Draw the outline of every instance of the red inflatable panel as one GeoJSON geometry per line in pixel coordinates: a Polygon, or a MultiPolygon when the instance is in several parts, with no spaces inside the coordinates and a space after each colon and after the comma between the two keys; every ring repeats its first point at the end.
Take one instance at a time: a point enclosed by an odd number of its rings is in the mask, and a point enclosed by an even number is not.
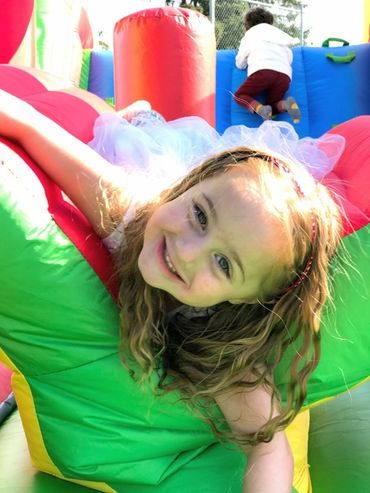
{"type": "Polygon", "coordinates": [[[7,368],[0,364],[0,405],[8,396],[11,392],[11,386],[10,382],[11,378],[11,371],[7,368]]]}
{"type": "Polygon", "coordinates": [[[323,182],[335,190],[341,199],[345,214],[345,234],[349,234],[359,229],[369,223],[370,217],[370,115],[365,115],[350,120],[333,128],[329,133],[339,134],[346,138],[346,145],[344,151],[333,172],[326,176],[323,182]]]}
{"type": "Polygon", "coordinates": [[[45,91],[34,94],[22,98],[42,113],[57,123],[80,140],[86,143],[93,139],[93,134],[92,129],[98,114],[88,103],[73,95],[64,92],[43,90],[45,91]]]}
{"type": "Polygon", "coordinates": [[[93,35],[88,15],[85,8],[81,8],[81,12],[79,20],[78,29],[82,47],[84,49],[93,49],[93,35]]]}
{"type": "Polygon", "coordinates": [[[0,0],[0,31],[1,35],[0,50],[0,63],[8,63],[17,51],[25,35],[30,21],[34,6],[34,0],[0,0]]]}
{"type": "Polygon", "coordinates": [[[194,11],[187,9],[165,7],[145,10],[130,15],[117,22],[114,31],[114,61],[116,108],[120,109],[138,99],[145,99],[169,121],[183,116],[198,115],[214,126],[215,122],[215,67],[216,47],[213,27],[206,17],[194,11]]]}
{"type": "MultiPolygon", "coordinates": [[[[113,277],[113,270],[110,255],[103,246],[101,241],[93,231],[85,216],[75,207],[65,199],[60,189],[17,144],[0,138],[0,142],[6,142],[9,148],[17,152],[36,174],[44,188],[49,205],[48,210],[56,223],[75,245],[92,267],[110,292],[114,298],[117,292],[117,287],[113,277]]],[[[0,86],[3,90],[12,85],[13,79],[15,87],[22,87],[19,83],[23,81],[23,94],[28,95],[24,99],[42,113],[59,124],[76,137],[86,143],[92,139],[92,128],[98,113],[88,103],[77,97],[67,93],[55,91],[49,91],[31,75],[21,69],[15,68],[11,70],[5,65],[0,67],[0,86]],[[1,85],[6,80],[6,87],[1,85]]],[[[18,90],[10,91],[16,95],[22,97],[22,92],[18,90]]]]}
{"type": "Polygon", "coordinates": [[[30,95],[41,92],[46,90],[44,85],[32,75],[18,68],[5,64],[0,66],[0,88],[20,98],[24,98],[30,95]]]}

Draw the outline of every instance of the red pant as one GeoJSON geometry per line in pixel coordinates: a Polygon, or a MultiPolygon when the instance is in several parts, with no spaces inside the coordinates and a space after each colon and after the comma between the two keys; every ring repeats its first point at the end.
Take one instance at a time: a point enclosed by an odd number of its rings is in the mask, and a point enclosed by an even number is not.
{"type": "Polygon", "coordinates": [[[255,100],[253,96],[256,96],[266,90],[266,104],[270,105],[274,113],[279,113],[286,110],[278,106],[278,104],[283,98],[290,85],[291,80],[288,75],[272,70],[264,69],[256,72],[249,76],[243,84],[237,90],[234,95],[234,100],[239,104],[247,108],[248,110],[253,111],[259,102],[255,100]]]}

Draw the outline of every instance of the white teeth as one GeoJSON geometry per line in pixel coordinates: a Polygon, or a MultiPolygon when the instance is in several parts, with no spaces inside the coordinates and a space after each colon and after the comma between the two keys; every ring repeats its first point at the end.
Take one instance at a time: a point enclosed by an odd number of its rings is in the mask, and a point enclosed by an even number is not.
{"type": "Polygon", "coordinates": [[[167,253],[166,253],[164,257],[167,265],[170,271],[175,274],[178,275],[178,274],[169,257],[167,253]]]}

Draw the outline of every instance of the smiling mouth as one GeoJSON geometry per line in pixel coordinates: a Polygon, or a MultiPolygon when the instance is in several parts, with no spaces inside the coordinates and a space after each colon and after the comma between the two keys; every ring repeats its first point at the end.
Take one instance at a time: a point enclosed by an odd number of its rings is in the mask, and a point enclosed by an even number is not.
{"type": "Polygon", "coordinates": [[[183,281],[182,277],[179,274],[171,260],[171,259],[168,253],[167,248],[166,241],[164,245],[164,250],[163,255],[164,261],[169,271],[176,276],[179,280],[183,281]]]}
{"type": "Polygon", "coordinates": [[[168,253],[166,252],[164,256],[165,261],[170,271],[179,277],[179,276],[169,257],[168,253]]]}

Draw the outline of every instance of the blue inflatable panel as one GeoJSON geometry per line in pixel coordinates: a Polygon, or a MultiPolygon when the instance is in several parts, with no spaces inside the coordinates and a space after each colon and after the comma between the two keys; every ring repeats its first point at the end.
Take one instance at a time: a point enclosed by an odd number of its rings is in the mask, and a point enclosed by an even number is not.
{"type": "Polygon", "coordinates": [[[110,51],[91,51],[90,72],[88,86],[88,90],[93,93],[104,99],[114,98],[114,89],[113,66],[113,53],[110,51]]]}
{"type": "MultiPolygon", "coordinates": [[[[307,98],[309,102],[309,136],[318,137],[328,130],[341,123],[359,115],[370,114],[370,44],[332,48],[301,48],[305,69],[307,98]],[[332,61],[326,56],[332,54],[337,57],[343,57],[351,53],[355,54],[354,61],[347,63],[332,61]]],[[[299,93],[296,97],[299,101],[299,93]]]]}
{"type": "MultiPolygon", "coordinates": [[[[235,60],[236,50],[219,50],[217,53],[216,76],[216,127],[219,132],[223,132],[228,126],[233,125],[243,124],[249,127],[258,127],[262,121],[258,115],[251,113],[246,109],[234,102],[232,95],[246,78],[246,71],[237,69],[235,65],[235,60]]],[[[299,125],[295,125],[298,135],[308,135],[309,130],[308,125],[307,111],[308,103],[306,96],[304,66],[301,51],[299,50],[294,52],[294,67],[295,65],[294,77],[288,94],[301,94],[300,101],[300,105],[303,117],[299,125]]],[[[288,114],[282,114],[275,118],[282,121],[290,121],[288,114]]],[[[262,95],[261,101],[265,100],[262,95]]]]}
{"type": "MultiPolygon", "coordinates": [[[[301,122],[295,126],[297,132],[300,137],[309,136],[318,137],[336,125],[357,116],[370,113],[370,43],[360,45],[329,48],[319,47],[299,47],[293,49],[293,78],[291,86],[287,94],[293,95],[301,108],[302,116],[301,122]],[[351,53],[355,54],[353,61],[348,63],[330,60],[327,55],[332,54],[336,57],[343,57],[351,53]]],[[[233,101],[232,94],[246,78],[246,71],[237,69],[235,65],[236,50],[218,50],[217,55],[216,92],[216,129],[222,133],[229,125],[244,124],[251,127],[258,127],[261,123],[261,118],[249,112],[244,108],[233,101]]],[[[291,121],[287,114],[277,115],[276,120],[291,121]]]]}
{"type": "Polygon", "coordinates": [[[235,50],[217,50],[216,67],[216,105],[215,103],[216,111],[216,127],[218,131],[222,132],[231,125],[231,106],[235,104],[232,97],[232,78],[234,70],[236,70],[234,59],[235,59],[235,50]]]}

